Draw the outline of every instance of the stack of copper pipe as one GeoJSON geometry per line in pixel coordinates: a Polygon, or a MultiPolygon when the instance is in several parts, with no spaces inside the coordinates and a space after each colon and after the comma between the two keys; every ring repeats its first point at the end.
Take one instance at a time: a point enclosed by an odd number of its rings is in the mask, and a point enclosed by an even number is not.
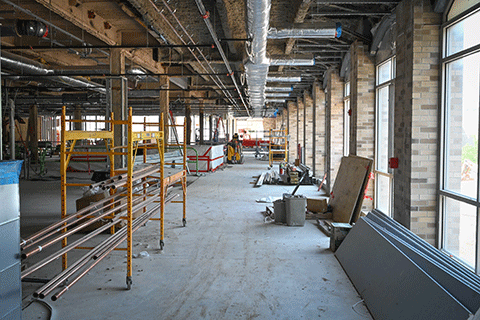
{"type": "MultiPolygon", "coordinates": [[[[115,194],[90,205],[68,216],[30,236],[21,242],[22,259],[25,259],[60,241],[66,237],[70,236],[100,220],[110,218],[107,223],[81,237],[75,241],[48,256],[22,271],[21,275],[22,279],[59,258],[66,253],[120,222],[127,214],[126,194],[115,194]]],[[[52,296],[52,300],[56,300],[114,249],[127,238],[127,225],[102,242],[55,277],[34,293],[35,297],[43,298],[67,280],[69,284],[52,296]]],[[[159,209],[162,204],[156,203],[147,210],[148,206],[158,199],[160,192],[160,183],[158,179],[148,177],[157,171],[158,167],[150,166],[134,172],[134,180],[146,178],[134,186],[146,192],[133,198],[132,207],[132,213],[145,208],[146,212],[134,220],[132,227],[134,231],[147,222],[159,209]]],[[[126,175],[120,175],[112,178],[108,183],[114,184],[121,180],[124,185],[126,181],[126,175]]],[[[176,195],[167,197],[166,202],[170,202],[176,195]]]]}

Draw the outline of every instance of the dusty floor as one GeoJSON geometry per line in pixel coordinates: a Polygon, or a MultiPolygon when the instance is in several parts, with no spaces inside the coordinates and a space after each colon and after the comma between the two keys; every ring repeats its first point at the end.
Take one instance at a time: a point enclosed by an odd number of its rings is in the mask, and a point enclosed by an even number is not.
{"type": "MultiPolygon", "coordinates": [[[[254,201],[263,197],[280,197],[283,193],[292,191],[294,187],[265,185],[260,188],[252,188],[253,177],[266,170],[268,164],[250,157],[244,165],[234,165],[202,177],[189,176],[187,226],[181,227],[181,208],[179,204],[168,204],[166,208],[165,248],[162,252],[158,248],[158,222],[151,221],[134,235],[134,253],[148,251],[149,257],[134,260],[133,290],[127,291],[125,286],[126,260],[124,251],[115,251],[57,301],[51,302],[49,295],[43,300],[53,308],[51,313],[46,306],[32,299],[31,293],[41,285],[33,283],[23,283],[24,306],[23,319],[48,319],[52,312],[52,319],[315,319],[372,319],[354,288],[333,254],[328,248],[329,240],[316,226],[314,220],[306,222],[305,227],[288,227],[265,221],[263,214],[266,204],[254,201]]],[[[21,181],[21,207],[22,237],[27,235],[58,218],[60,205],[60,189],[59,180],[52,181],[21,181]]],[[[33,275],[39,278],[50,278],[60,271],[60,262],[56,261],[33,275]]],[[[81,190],[69,190],[69,211],[73,212],[75,199],[81,196],[81,190]]],[[[315,187],[301,186],[297,194],[319,195],[315,187]]],[[[72,260],[86,251],[78,250],[68,256],[72,260]]],[[[53,177],[56,163],[52,163],[49,174],[53,177]]]]}

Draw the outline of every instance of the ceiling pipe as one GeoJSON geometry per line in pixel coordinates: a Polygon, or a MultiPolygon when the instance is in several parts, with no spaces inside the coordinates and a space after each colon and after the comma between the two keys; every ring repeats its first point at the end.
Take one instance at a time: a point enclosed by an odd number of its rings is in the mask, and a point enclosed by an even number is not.
{"type": "Polygon", "coordinates": [[[209,18],[209,14],[206,10],[203,4],[202,0],[195,0],[196,3],[202,17],[212,37],[219,52],[236,89],[241,99],[243,105],[249,117],[251,116],[250,111],[244,100],[243,96],[236,81],[234,74],[230,66],[227,58],[222,48],[218,38],[209,18]]]}
{"type": "MultiPolygon", "coordinates": [[[[9,0],[2,0],[3,2],[24,13],[32,17],[48,26],[53,34],[54,30],[59,32],[81,43],[86,46],[89,46],[90,44],[86,42],[82,39],[63,29],[42,18],[36,14],[29,10],[24,8],[17,4],[9,0]]],[[[54,40],[51,39],[52,43],[54,43],[61,46],[65,46],[64,45],[59,43],[54,40]]],[[[102,53],[108,57],[109,53],[102,50],[98,51],[102,53]]]]}
{"type": "MultiPolygon", "coordinates": [[[[54,70],[45,68],[43,64],[37,62],[12,53],[6,52],[2,52],[0,59],[2,71],[4,69],[17,70],[21,72],[26,72],[30,74],[48,76],[54,74],[54,70]]],[[[75,78],[64,76],[53,76],[48,78],[49,80],[75,87],[79,87],[85,89],[89,89],[106,95],[106,89],[101,87],[97,84],[84,79],[75,78]]]]}
{"type": "MultiPolygon", "coordinates": [[[[237,109],[240,109],[237,103],[230,92],[226,90],[226,86],[217,75],[214,79],[214,77],[210,76],[212,80],[222,92],[229,101],[234,104],[237,109]]],[[[149,1],[156,12],[169,26],[182,43],[186,45],[187,43],[177,31],[176,29],[159,9],[153,1],[149,1]]],[[[175,13],[169,6],[165,0],[162,0],[164,5],[173,17],[182,30],[189,40],[191,44],[195,44],[195,42],[184,27],[176,16],[175,13]]],[[[212,73],[216,72],[203,53],[199,48],[196,48],[211,71],[212,73]]],[[[207,71],[205,67],[201,62],[198,57],[194,52],[192,48],[188,48],[188,49],[206,73],[207,71]]]]}
{"type": "Polygon", "coordinates": [[[48,34],[48,26],[42,22],[34,20],[15,20],[11,21],[4,21],[0,27],[0,37],[8,37],[12,36],[16,37],[25,36],[46,37],[48,34]]]}

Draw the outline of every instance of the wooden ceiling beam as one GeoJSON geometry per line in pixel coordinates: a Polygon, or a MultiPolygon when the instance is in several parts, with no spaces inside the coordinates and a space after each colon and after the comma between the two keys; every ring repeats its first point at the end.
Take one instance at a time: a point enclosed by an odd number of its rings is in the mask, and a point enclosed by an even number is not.
{"type": "Polygon", "coordinates": [[[121,44],[121,35],[111,21],[106,20],[93,11],[93,16],[91,12],[89,18],[89,12],[93,8],[87,3],[76,3],[69,0],[35,0],[35,1],[83,30],[91,34],[100,40],[110,45],[116,45],[121,44]]]}

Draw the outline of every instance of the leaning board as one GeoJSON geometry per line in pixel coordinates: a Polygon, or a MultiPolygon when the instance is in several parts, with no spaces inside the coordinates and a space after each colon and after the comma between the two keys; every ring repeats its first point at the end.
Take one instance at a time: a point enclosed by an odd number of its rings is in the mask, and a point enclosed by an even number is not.
{"type": "Polygon", "coordinates": [[[329,205],[333,208],[333,221],[336,222],[350,223],[352,216],[354,216],[355,211],[361,209],[361,204],[363,201],[365,182],[368,178],[373,161],[371,159],[355,156],[350,156],[341,158],[341,162],[330,197],[329,205]]]}

